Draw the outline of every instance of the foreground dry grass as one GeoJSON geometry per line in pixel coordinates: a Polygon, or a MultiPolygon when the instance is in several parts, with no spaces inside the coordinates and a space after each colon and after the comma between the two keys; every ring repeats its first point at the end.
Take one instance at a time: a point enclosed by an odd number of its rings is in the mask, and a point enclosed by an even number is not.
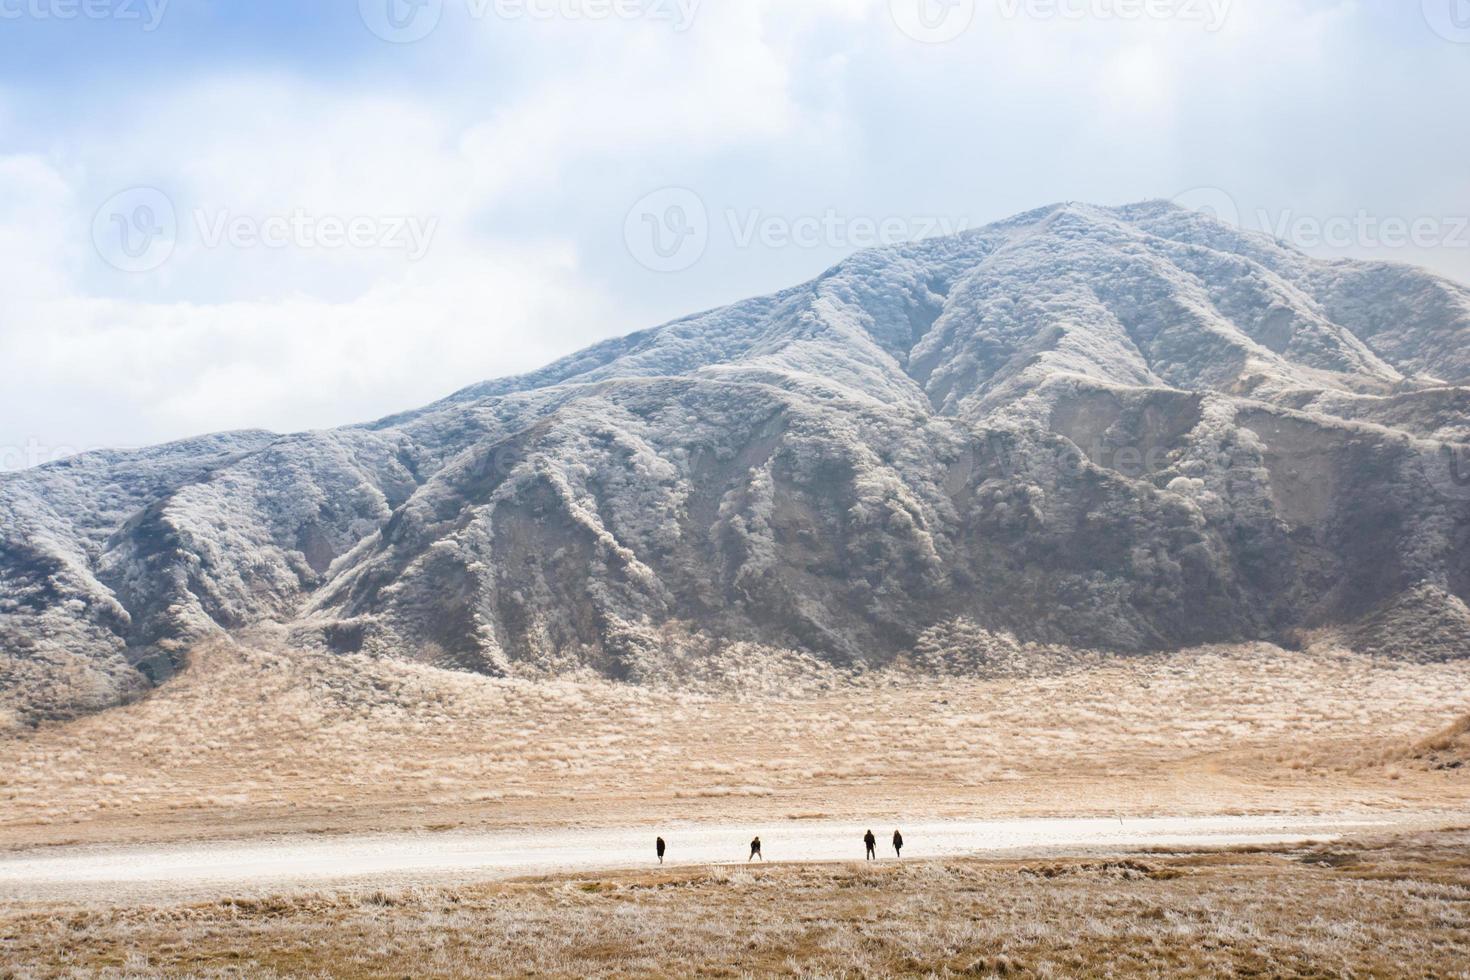
{"type": "Polygon", "coordinates": [[[743,976],[860,977],[894,975],[933,976],[1470,976],[1470,832],[1458,831],[1407,838],[1266,851],[997,863],[963,861],[865,866],[772,866],[553,879],[452,889],[322,894],[166,907],[87,908],[58,906],[0,910],[0,978],[196,976],[200,977],[743,976]]]}
{"type": "Polygon", "coordinates": [[[1415,748],[1470,710],[1470,662],[1410,666],[1345,655],[1291,653],[1265,645],[1112,661],[1050,676],[972,681],[877,672],[857,678],[805,678],[799,686],[759,668],[735,678],[734,695],[643,689],[592,681],[501,681],[364,658],[278,653],[221,645],[199,652],[190,671],[140,703],[0,742],[0,847],[91,840],[159,840],[289,831],[630,823],[814,816],[908,819],[1066,814],[1226,813],[1463,806],[1470,798],[1470,769],[1445,761],[1463,750],[1463,735],[1450,735],[1438,756],[1415,748]]]}

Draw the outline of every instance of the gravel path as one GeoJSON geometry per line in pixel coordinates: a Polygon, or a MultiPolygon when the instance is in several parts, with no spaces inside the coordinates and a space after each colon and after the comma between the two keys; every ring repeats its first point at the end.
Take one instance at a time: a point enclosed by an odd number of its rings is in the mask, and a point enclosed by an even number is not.
{"type": "MultiPolygon", "coordinates": [[[[751,836],[761,835],[767,861],[862,861],[864,824],[830,821],[795,821],[762,825],[701,825],[536,832],[464,832],[285,837],[248,841],[147,846],[46,848],[0,857],[0,898],[16,901],[80,900],[105,902],[233,895],[362,884],[392,885],[435,884],[559,873],[655,868],[654,837],[661,834],[668,842],[668,865],[744,864],[751,836]]],[[[905,859],[981,855],[999,856],[1117,852],[1150,847],[1210,847],[1326,840],[1346,834],[1434,826],[1434,815],[1406,813],[1332,816],[1235,816],[1129,819],[1106,818],[928,822],[903,825],[905,859]]],[[[873,825],[882,860],[892,860],[891,825],[873,825]]]]}

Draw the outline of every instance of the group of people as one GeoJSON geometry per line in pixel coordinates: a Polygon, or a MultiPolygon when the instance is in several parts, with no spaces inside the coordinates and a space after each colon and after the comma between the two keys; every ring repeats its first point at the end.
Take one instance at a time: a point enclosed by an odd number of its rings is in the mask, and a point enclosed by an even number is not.
{"type": "MultiPolygon", "coordinates": [[[[877,860],[876,846],[877,842],[872,830],[868,830],[863,838],[866,850],[866,860],[877,860]]],[[[891,841],[896,857],[901,858],[901,853],[904,843],[903,838],[899,830],[895,829],[891,841]]]]}
{"type": "MultiPolygon", "coordinates": [[[[877,839],[870,828],[864,835],[863,840],[866,851],[866,860],[877,860],[877,839]]],[[[746,863],[759,859],[764,862],[761,838],[757,836],[750,842],[750,854],[746,863]]],[[[901,852],[905,841],[897,828],[892,835],[892,844],[896,857],[901,858],[901,852]]],[[[660,836],[656,838],[656,853],[659,864],[663,864],[667,848],[664,838],[660,836]]]]}

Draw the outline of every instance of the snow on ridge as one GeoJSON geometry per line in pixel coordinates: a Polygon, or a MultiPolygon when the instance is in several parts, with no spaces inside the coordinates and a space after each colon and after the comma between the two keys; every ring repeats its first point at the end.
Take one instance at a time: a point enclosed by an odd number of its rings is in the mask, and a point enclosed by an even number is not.
{"type": "Polygon", "coordinates": [[[1470,576],[1457,533],[1470,497],[1423,461],[1439,442],[1465,436],[1470,352],[1470,292],[1423,272],[1385,265],[1325,263],[1163,201],[1112,208],[1060,203],[966,233],[856,253],[809,283],[601,343],[530,374],[472,386],[422,409],[326,433],[230,433],[138,452],[94,454],[0,479],[0,705],[32,719],[96,709],[168,677],[198,639],[264,622],[286,623],[300,643],[490,673],[541,676],[585,668],[628,680],[694,635],[701,650],[747,641],[850,665],[894,658],[939,624],[963,620],[1031,641],[1130,650],[1236,639],[1283,640],[1310,624],[1342,624],[1424,580],[1449,595],[1470,576]]]}

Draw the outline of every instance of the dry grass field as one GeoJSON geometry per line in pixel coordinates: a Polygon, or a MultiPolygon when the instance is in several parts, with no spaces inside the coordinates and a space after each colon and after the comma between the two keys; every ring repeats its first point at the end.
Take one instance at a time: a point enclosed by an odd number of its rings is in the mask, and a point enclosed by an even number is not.
{"type": "Polygon", "coordinates": [[[1265,646],[1207,649],[1127,660],[1089,661],[1036,676],[972,680],[883,671],[854,676],[811,670],[798,675],[752,660],[715,682],[670,689],[635,688],[591,680],[505,681],[359,657],[334,657],[220,644],[198,651],[191,669],[141,702],[66,724],[0,738],[0,848],[83,841],[172,840],[283,832],[414,828],[642,825],[654,821],[813,817],[890,819],[1056,815],[1175,815],[1462,807],[1470,797],[1464,734],[1447,728],[1470,712],[1470,662],[1413,666],[1323,651],[1305,654],[1265,646]]]}
{"type": "Polygon", "coordinates": [[[108,907],[40,906],[0,909],[0,978],[284,977],[675,977],[1073,976],[1470,977],[1470,832],[1454,831],[1405,838],[1338,842],[1326,845],[1109,859],[714,868],[544,879],[443,889],[371,890],[215,901],[203,904],[108,907]]]}
{"type": "MultiPolygon", "coordinates": [[[[497,680],[360,657],[331,657],[224,642],[196,652],[191,669],[144,700],[104,714],[0,738],[0,847],[15,850],[62,843],[207,839],[282,833],[408,829],[650,826],[667,821],[870,818],[878,825],[951,817],[1464,811],[1470,799],[1470,663],[1406,665],[1319,649],[1303,654],[1260,645],[1116,660],[1083,657],[1030,675],[966,679],[893,671],[851,675],[736,656],[726,674],[650,690],[593,680],[497,680]]],[[[79,904],[57,897],[0,907],[0,978],[82,977],[759,976],[1470,976],[1470,831],[1327,844],[1091,858],[676,869],[420,887],[344,886],[322,891],[263,889],[220,900],[116,893],[79,904]]]]}

